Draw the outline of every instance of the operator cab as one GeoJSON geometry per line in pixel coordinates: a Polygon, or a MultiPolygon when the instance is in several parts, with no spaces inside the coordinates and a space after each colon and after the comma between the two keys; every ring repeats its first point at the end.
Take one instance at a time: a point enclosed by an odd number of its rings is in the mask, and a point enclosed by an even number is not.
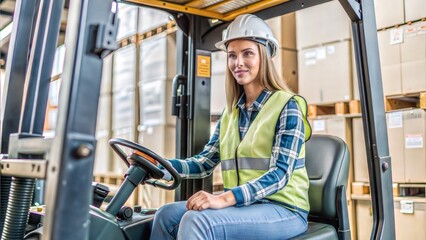
{"type": "MultiPolygon", "coordinates": [[[[89,239],[103,239],[107,240],[130,239],[146,239],[150,234],[153,217],[155,213],[155,209],[142,209],[137,206],[133,208],[124,205],[139,184],[149,184],[156,187],[168,190],[172,190],[177,188],[183,179],[180,176],[176,171],[167,161],[150,150],[136,143],[120,138],[115,138],[108,141],[112,148],[128,167],[128,169],[124,176],[124,180],[116,193],[103,211],[100,207],[108,194],[109,190],[107,186],[96,183],[92,184],[93,192],[93,199],[90,208],[90,224],[89,239]],[[164,183],[161,179],[166,173],[170,174],[173,180],[171,183],[164,183]],[[127,155],[123,149],[123,147],[131,149],[131,153],[127,155]],[[161,164],[161,169],[157,166],[161,164]]],[[[31,208],[29,222],[25,239],[41,239],[45,212],[43,206],[31,208]]]]}

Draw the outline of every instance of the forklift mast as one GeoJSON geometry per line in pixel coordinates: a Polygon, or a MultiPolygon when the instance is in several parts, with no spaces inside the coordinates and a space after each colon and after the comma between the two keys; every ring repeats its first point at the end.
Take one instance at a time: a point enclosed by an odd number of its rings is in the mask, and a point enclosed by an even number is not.
{"type": "MultiPolygon", "coordinates": [[[[117,29],[116,4],[113,0],[70,0],[66,34],[66,55],[60,95],[58,119],[55,138],[44,139],[42,126],[45,116],[50,77],[64,0],[45,0],[31,1],[17,0],[7,64],[1,116],[1,194],[0,198],[2,239],[22,239],[26,223],[26,214],[30,206],[35,179],[46,179],[45,197],[47,206],[43,234],[45,239],[87,239],[89,230],[89,209],[94,156],[96,146],[95,131],[102,67],[102,58],[115,49],[115,38],[117,29]]],[[[166,10],[173,15],[180,30],[177,36],[177,75],[174,82],[173,100],[176,104],[172,111],[177,117],[177,145],[176,156],[182,159],[200,152],[209,139],[210,119],[210,75],[197,72],[200,63],[199,59],[209,59],[215,43],[221,40],[222,32],[238,14],[252,13],[264,19],[279,16],[330,1],[326,0],[303,1],[299,0],[262,1],[226,15],[199,10],[181,4],[177,1],[128,0],[123,2],[166,10]],[[211,19],[221,20],[213,23],[211,19]]],[[[351,20],[364,128],[374,221],[370,239],[395,239],[395,234],[391,171],[391,159],[389,154],[383,94],[374,10],[374,0],[339,0],[351,20]]],[[[212,192],[212,177],[199,180],[185,180],[176,194],[176,200],[184,200],[200,189],[212,192]]]]}

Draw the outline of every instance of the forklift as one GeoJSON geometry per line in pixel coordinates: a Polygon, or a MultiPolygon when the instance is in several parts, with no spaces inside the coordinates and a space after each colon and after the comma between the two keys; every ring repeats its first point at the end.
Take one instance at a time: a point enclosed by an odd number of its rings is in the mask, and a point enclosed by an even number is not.
{"type": "MultiPolygon", "coordinates": [[[[117,3],[113,0],[73,0],[66,3],[62,0],[37,0],[33,1],[17,0],[6,68],[6,74],[1,112],[1,153],[0,230],[2,239],[69,239],[133,239],[148,239],[153,213],[141,211],[134,215],[122,205],[136,185],[144,183],[167,189],[176,189],[175,201],[185,200],[199,190],[212,191],[212,178],[182,180],[174,169],[166,167],[175,180],[171,184],[165,184],[157,180],[164,174],[155,165],[164,163],[164,159],[141,145],[122,139],[111,139],[111,146],[129,168],[122,186],[105,211],[91,205],[93,198],[108,190],[92,187],[94,156],[96,147],[95,130],[102,69],[102,59],[116,49],[117,17],[117,3]],[[51,73],[64,3],[69,7],[66,34],[66,52],[56,131],[54,138],[43,138],[43,131],[51,73]],[[38,234],[28,231],[28,217],[36,179],[47,181],[44,193],[46,208],[40,222],[43,228],[35,228],[38,234]],[[124,153],[123,147],[135,150],[129,155],[124,153]]],[[[177,75],[173,81],[172,114],[177,115],[176,158],[186,158],[200,151],[209,138],[210,108],[210,76],[197,74],[199,56],[208,57],[215,50],[214,43],[221,40],[222,32],[237,15],[251,13],[263,19],[268,19],[307,8],[330,1],[324,0],[205,1],[201,0],[124,0],[120,2],[164,10],[173,16],[179,29],[177,36],[177,75]],[[203,9],[213,4],[223,5],[226,11],[208,10],[203,9]]],[[[384,103],[373,1],[363,0],[338,0],[351,20],[361,104],[374,221],[370,239],[395,239],[394,213],[391,172],[391,159],[389,155],[384,103]]],[[[299,239],[328,239],[320,232],[314,233],[309,237],[299,239]]],[[[340,234],[336,239],[350,239],[347,234],[340,234]]]]}

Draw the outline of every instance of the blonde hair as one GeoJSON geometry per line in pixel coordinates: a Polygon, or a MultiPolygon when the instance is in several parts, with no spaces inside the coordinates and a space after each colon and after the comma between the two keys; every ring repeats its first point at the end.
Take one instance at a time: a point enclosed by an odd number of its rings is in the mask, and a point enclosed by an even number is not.
{"type": "MultiPolygon", "coordinates": [[[[257,43],[259,49],[260,57],[260,61],[259,72],[257,76],[262,87],[272,91],[282,90],[291,92],[285,81],[279,76],[273,63],[267,52],[266,47],[262,44],[257,43]]],[[[231,70],[227,67],[225,86],[226,95],[227,109],[228,113],[231,113],[243,91],[244,91],[243,86],[239,85],[232,74],[231,70]]]]}

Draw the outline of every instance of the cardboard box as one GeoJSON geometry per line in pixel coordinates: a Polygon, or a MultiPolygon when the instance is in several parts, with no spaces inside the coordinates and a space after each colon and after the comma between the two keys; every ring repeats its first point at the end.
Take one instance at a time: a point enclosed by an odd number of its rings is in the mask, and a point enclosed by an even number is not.
{"type": "Polygon", "coordinates": [[[299,89],[299,93],[306,98],[309,104],[330,103],[341,101],[347,101],[352,99],[352,71],[350,41],[344,41],[325,45],[321,47],[312,48],[299,51],[298,57],[299,89]]]}
{"type": "Polygon", "coordinates": [[[226,105],[226,96],[225,87],[226,75],[224,74],[212,74],[211,81],[211,93],[210,110],[212,114],[221,115],[226,105]]]}
{"type": "Polygon", "coordinates": [[[112,87],[113,69],[113,54],[111,54],[104,58],[103,59],[102,78],[101,86],[100,91],[101,94],[105,94],[113,92],[112,91],[112,87]]]}
{"type": "Polygon", "coordinates": [[[426,228],[423,226],[426,226],[426,203],[424,202],[424,198],[420,200],[416,199],[405,198],[401,200],[394,202],[395,210],[395,215],[396,239],[407,239],[426,240],[426,228]]]}
{"type": "Polygon", "coordinates": [[[294,12],[292,13],[286,14],[282,16],[281,15],[282,25],[281,44],[281,48],[288,49],[297,49],[296,34],[296,13],[294,12]]]}
{"type": "Polygon", "coordinates": [[[128,90],[134,90],[136,86],[136,76],[137,72],[136,67],[137,62],[136,59],[136,44],[131,44],[127,46],[119,49],[114,52],[113,69],[113,83],[112,90],[114,93],[122,91],[125,89],[128,90]]]}
{"type": "Polygon", "coordinates": [[[170,34],[163,33],[147,39],[142,42],[140,46],[140,59],[139,61],[140,67],[139,82],[146,82],[159,80],[172,79],[175,77],[176,73],[176,36],[175,32],[170,34]]]}
{"type": "Polygon", "coordinates": [[[96,150],[94,164],[94,168],[93,173],[96,174],[103,173],[107,173],[111,171],[113,166],[111,166],[111,162],[112,150],[107,142],[111,139],[110,138],[109,132],[105,133],[97,132],[97,137],[96,150]]]}
{"type": "Polygon", "coordinates": [[[139,129],[139,133],[138,142],[143,146],[148,148],[162,157],[169,158],[175,158],[176,154],[175,150],[176,140],[176,130],[175,126],[162,125],[158,126],[139,126],[138,131],[139,129]]]}
{"type": "Polygon", "coordinates": [[[98,109],[97,116],[96,131],[110,131],[111,129],[111,121],[112,115],[111,117],[112,103],[112,97],[111,93],[107,93],[105,94],[101,94],[99,98],[98,109]]]}
{"type": "MultiPolygon", "coordinates": [[[[211,77],[211,98],[210,105],[211,113],[220,115],[225,107],[226,105],[226,96],[225,89],[226,73],[228,68],[227,63],[227,54],[221,50],[216,52],[212,52],[211,77]]],[[[274,59],[274,60],[281,56],[278,54],[274,59]]]]}
{"type": "Polygon", "coordinates": [[[360,100],[360,96],[358,78],[356,62],[356,58],[354,48],[354,43],[355,42],[351,41],[351,54],[352,70],[352,74],[353,92],[353,99],[358,100],[360,100]]]}
{"type": "Polygon", "coordinates": [[[351,120],[341,116],[328,116],[326,117],[320,117],[313,119],[309,119],[312,129],[313,134],[326,134],[336,136],[340,138],[346,142],[350,148],[352,139],[351,138],[351,120]]]}
{"type": "Polygon", "coordinates": [[[166,12],[161,10],[153,9],[154,8],[139,7],[138,15],[138,33],[145,33],[158,27],[166,24],[170,21],[171,21],[170,15],[166,12]]]}
{"type": "Polygon", "coordinates": [[[397,34],[403,32],[402,27],[379,31],[378,34],[378,42],[382,75],[383,89],[384,95],[402,94],[401,65],[401,50],[402,36],[397,34]],[[391,35],[393,36],[395,41],[391,40],[391,35]]]}
{"type": "Polygon", "coordinates": [[[294,13],[290,13],[285,15],[273,18],[266,20],[279,44],[280,49],[281,48],[288,49],[296,49],[296,14],[294,13]]]}
{"type": "Polygon", "coordinates": [[[426,130],[426,114],[425,110],[421,109],[412,109],[414,110],[405,111],[403,116],[404,122],[404,147],[405,169],[405,182],[426,182],[426,151],[424,143],[424,139],[426,130]]]}
{"type": "Polygon", "coordinates": [[[404,0],[405,20],[407,22],[418,20],[426,17],[426,1],[422,0],[404,0]]]}
{"type": "Polygon", "coordinates": [[[136,106],[135,90],[130,90],[128,91],[124,90],[122,91],[113,93],[112,97],[113,101],[112,106],[112,130],[118,130],[122,128],[135,128],[136,124],[136,106]]]}
{"type": "Polygon", "coordinates": [[[358,240],[368,240],[370,239],[373,223],[372,209],[371,202],[368,200],[357,200],[355,201],[356,215],[356,221],[357,229],[356,233],[357,237],[358,240]]]}
{"type": "Polygon", "coordinates": [[[176,123],[176,117],[171,115],[172,87],[172,81],[170,80],[162,81],[164,80],[158,80],[150,82],[139,82],[140,100],[140,104],[139,109],[140,115],[140,119],[139,123],[142,125],[149,126],[165,125],[165,124],[174,126],[176,123]]]}
{"type": "Polygon", "coordinates": [[[354,181],[359,182],[369,182],[368,168],[364,136],[364,132],[363,127],[362,118],[353,118],[352,121],[353,144],[354,174],[354,181]]]}
{"type": "Polygon", "coordinates": [[[299,82],[298,84],[299,94],[303,96],[307,100],[308,104],[322,103],[321,84],[322,80],[320,71],[322,70],[317,66],[316,61],[316,53],[315,49],[308,49],[306,50],[302,50],[298,52],[298,64],[299,82]]]}
{"type": "Polygon", "coordinates": [[[401,111],[386,113],[387,129],[388,134],[389,152],[391,158],[392,178],[392,182],[405,182],[405,171],[404,148],[404,129],[403,112],[401,111]]]}
{"type": "Polygon", "coordinates": [[[350,19],[338,1],[334,0],[323,4],[301,10],[296,12],[296,29],[297,49],[302,49],[307,48],[321,44],[328,43],[340,40],[350,39],[351,35],[350,31],[351,25],[350,19]]]}
{"type": "MultiPolygon", "coordinates": [[[[396,239],[407,239],[426,240],[426,231],[424,227],[426,224],[426,216],[425,212],[426,208],[426,204],[423,199],[415,198],[405,198],[394,201],[395,227],[396,235],[396,239]]],[[[366,240],[370,239],[373,222],[371,200],[356,200],[357,228],[357,240],[366,240]]]]}
{"type": "Polygon", "coordinates": [[[329,102],[346,101],[352,99],[352,85],[351,64],[350,45],[350,41],[345,41],[334,44],[326,45],[325,49],[327,56],[325,61],[323,61],[323,64],[319,64],[324,74],[322,80],[322,101],[326,103],[329,102]]]}
{"type": "Polygon", "coordinates": [[[215,51],[217,52],[212,52],[211,57],[211,70],[212,76],[215,75],[225,74],[228,68],[227,61],[227,53],[223,51],[215,51]]]}
{"type": "Polygon", "coordinates": [[[404,38],[404,42],[401,46],[401,59],[402,81],[402,89],[403,93],[408,93],[415,92],[426,91],[426,21],[420,21],[422,22],[417,22],[411,25],[407,25],[403,26],[404,38]]]}
{"type": "Polygon", "coordinates": [[[283,80],[287,83],[287,85],[293,92],[298,93],[298,75],[297,54],[297,50],[287,50],[283,49],[285,50],[281,50],[282,66],[282,76],[283,80]]]}
{"type": "Polygon", "coordinates": [[[118,25],[117,40],[119,40],[128,37],[137,33],[138,8],[137,6],[133,6],[126,4],[119,4],[118,14],[119,26],[118,25]]]}
{"type": "Polygon", "coordinates": [[[390,27],[398,25],[404,23],[404,0],[376,0],[375,2],[374,0],[375,8],[375,13],[376,19],[377,29],[381,29],[386,27],[390,27]]]}

